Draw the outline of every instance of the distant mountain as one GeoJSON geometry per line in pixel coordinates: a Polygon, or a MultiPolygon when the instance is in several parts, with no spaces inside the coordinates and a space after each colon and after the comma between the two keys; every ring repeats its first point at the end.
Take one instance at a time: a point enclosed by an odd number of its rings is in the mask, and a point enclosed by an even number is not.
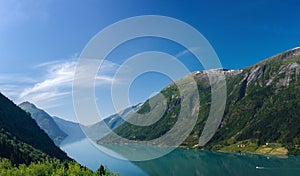
{"type": "Polygon", "coordinates": [[[85,135],[82,130],[79,123],[77,123],[65,120],[55,116],[51,117],[53,118],[55,122],[62,131],[67,134],[68,137],[76,138],[80,139],[85,137],[85,135]]]}
{"type": "Polygon", "coordinates": [[[34,120],[36,120],[37,124],[39,125],[41,129],[43,129],[56,144],[59,144],[67,135],[66,133],[61,130],[50,115],[43,110],[38,108],[33,104],[29,102],[26,101],[18,105],[18,106],[27,112],[29,112],[34,120]]]}
{"type": "Polygon", "coordinates": [[[101,121],[91,125],[87,126],[83,126],[84,130],[89,138],[96,141],[104,136],[109,132],[107,129],[107,127],[111,129],[114,129],[124,123],[124,122],[123,118],[128,116],[132,111],[137,109],[138,107],[139,109],[140,104],[137,104],[137,105],[127,108],[120,112],[116,114],[110,116],[101,121]]]}
{"type": "Polygon", "coordinates": [[[88,134],[88,137],[94,140],[98,139],[103,135],[107,133],[106,127],[107,125],[110,129],[114,129],[125,122],[121,117],[126,117],[128,113],[129,113],[133,110],[139,106],[139,103],[138,105],[127,108],[118,114],[112,115],[104,119],[104,120],[88,126],[85,126],[81,124],[65,120],[61,118],[53,116],[52,117],[47,113],[43,110],[38,108],[33,104],[28,102],[24,102],[18,106],[28,112],[32,115],[33,119],[35,119],[41,128],[54,140],[56,144],[60,145],[64,139],[68,138],[67,142],[68,141],[74,141],[79,140],[86,137],[85,133],[88,134]],[[83,130],[81,130],[84,129],[84,133],[83,130]]]}
{"type": "MultiPolygon", "coordinates": [[[[300,48],[298,47],[272,57],[247,68],[240,70],[234,70],[220,69],[201,71],[196,72],[176,82],[180,84],[185,82],[188,83],[191,76],[197,81],[200,100],[199,115],[195,126],[189,136],[181,145],[190,148],[203,148],[212,150],[249,152],[269,154],[300,154],[300,52],[300,48]],[[211,104],[211,89],[207,73],[212,73],[219,72],[223,72],[226,77],[227,95],[227,100],[225,110],[221,124],[213,137],[205,147],[198,146],[199,138],[201,135],[208,116],[211,104]]],[[[181,97],[175,84],[170,84],[160,92],[167,98],[167,109],[161,119],[154,124],[146,127],[140,126],[136,126],[126,122],[113,131],[119,135],[125,138],[138,141],[148,141],[156,138],[164,134],[171,129],[178,119],[182,99],[187,97],[181,97]]],[[[98,143],[123,142],[109,135],[98,143]]],[[[140,113],[149,111],[149,103],[148,101],[141,106],[140,113]]],[[[154,108],[153,111],[158,111],[159,108],[154,108]]],[[[188,91],[189,85],[184,88],[188,91]]]]}
{"type": "Polygon", "coordinates": [[[61,160],[70,160],[67,155],[54,144],[54,143],[43,130],[40,129],[35,120],[31,118],[30,114],[26,112],[17,106],[10,100],[0,93],[0,157],[8,158],[12,163],[17,164],[23,163],[28,164],[34,161],[40,161],[48,157],[52,157],[57,158],[61,160]]]}

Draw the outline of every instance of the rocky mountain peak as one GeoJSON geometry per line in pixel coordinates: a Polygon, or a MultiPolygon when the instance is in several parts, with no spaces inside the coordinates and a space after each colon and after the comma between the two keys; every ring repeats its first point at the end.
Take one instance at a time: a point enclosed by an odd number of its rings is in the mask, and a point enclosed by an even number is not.
{"type": "Polygon", "coordinates": [[[24,106],[29,107],[35,109],[37,109],[37,107],[33,104],[27,101],[23,102],[17,106],[24,107],[26,107],[24,106]]]}
{"type": "Polygon", "coordinates": [[[273,57],[279,56],[278,57],[280,58],[278,59],[284,60],[289,58],[293,56],[299,56],[300,54],[300,47],[296,47],[296,48],[291,49],[284,52],[273,57]]]}

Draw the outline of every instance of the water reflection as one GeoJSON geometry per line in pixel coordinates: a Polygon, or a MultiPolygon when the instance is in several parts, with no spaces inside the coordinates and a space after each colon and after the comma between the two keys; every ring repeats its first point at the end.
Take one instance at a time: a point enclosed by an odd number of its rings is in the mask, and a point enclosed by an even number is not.
{"type": "Polygon", "coordinates": [[[300,157],[280,157],[245,154],[233,154],[196,150],[192,150],[179,148],[161,158],[147,161],[137,162],[131,162],[114,158],[100,151],[90,143],[88,139],[74,140],[68,139],[61,144],[61,148],[68,153],[69,156],[73,158],[81,164],[95,170],[99,168],[100,164],[104,165],[114,172],[120,172],[122,176],[151,175],[166,175],[170,176],[175,175],[182,175],[186,176],[191,175],[212,176],[219,175],[225,176],[244,175],[249,175],[253,176],[258,175],[276,175],[280,176],[285,175],[300,175],[300,157]]]}
{"type": "Polygon", "coordinates": [[[221,176],[248,175],[254,176],[257,175],[276,175],[280,176],[285,175],[300,175],[300,157],[282,157],[268,156],[245,154],[242,155],[238,154],[233,154],[213,152],[207,151],[196,150],[180,149],[180,148],[175,150],[171,153],[163,157],[153,160],[141,162],[133,162],[138,166],[145,171],[148,175],[170,175],[168,176],[177,175],[199,175],[208,176],[223,175],[221,176]]]}
{"type": "Polygon", "coordinates": [[[91,144],[89,140],[85,138],[80,140],[72,140],[67,138],[66,141],[63,141],[60,146],[68,155],[69,156],[74,159],[81,164],[95,171],[99,168],[100,164],[101,164],[108,167],[111,171],[116,172],[114,173],[120,172],[121,176],[140,175],[146,175],[146,173],[144,172],[138,167],[129,161],[117,159],[110,156],[104,153],[99,150],[92,144],[91,144]]]}

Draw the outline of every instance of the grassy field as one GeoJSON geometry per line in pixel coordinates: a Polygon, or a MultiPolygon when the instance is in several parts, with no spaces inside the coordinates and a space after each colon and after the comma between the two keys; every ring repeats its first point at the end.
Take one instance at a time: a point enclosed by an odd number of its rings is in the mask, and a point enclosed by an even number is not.
{"type": "Polygon", "coordinates": [[[246,141],[241,141],[227,145],[227,146],[220,147],[219,151],[228,152],[244,152],[261,154],[280,155],[286,155],[288,152],[289,151],[285,148],[279,143],[266,143],[265,145],[259,146],[257,144],[255,140],[244,140],[246,141]]]}

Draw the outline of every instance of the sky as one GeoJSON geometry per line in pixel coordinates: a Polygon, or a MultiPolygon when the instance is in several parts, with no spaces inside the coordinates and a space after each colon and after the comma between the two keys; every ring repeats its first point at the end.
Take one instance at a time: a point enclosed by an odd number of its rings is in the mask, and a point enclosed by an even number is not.
{"type": "MultiPolygon", "coordinates": [[[[136,16],[147,15],[161,15],[178,19],[194,27],[208,40],[216,52],[224,68],[237,69],[249,66],[278,53],[300,46],[300,10],[300,3],[296,0],[288,0],[218,1],[214,0],[208,1],[197,0],[193,1],[161,0],[87,0],[83,1],[59,0],[0,0],[0,91],[18,104],[24,101],[29,101],[53,115],[69,120],[76,121],[72,100],[72,83],[79,55],[90,40],[100,31],[106,27],[123,19],[136,16]]],[[[181,46],[166,40],[153,37],[147,37],[129,41],[121,45],[109,55],[99,71],[96,81],[95,95],[98,107],[101,111],[101,118],[115,113],[111,100],[110,88],[115,71],[130,57],[138,53],[152,50],[165,52],[176,57],[188,67],[190,71],[203,70],[201,64],[195,62],[195,58],[181,46]]],[[[139,76],[132,84],[129,100],[132,105],[144,101],[170,83],[170,78],[156,73],[150,73],[139,76]]]]}

